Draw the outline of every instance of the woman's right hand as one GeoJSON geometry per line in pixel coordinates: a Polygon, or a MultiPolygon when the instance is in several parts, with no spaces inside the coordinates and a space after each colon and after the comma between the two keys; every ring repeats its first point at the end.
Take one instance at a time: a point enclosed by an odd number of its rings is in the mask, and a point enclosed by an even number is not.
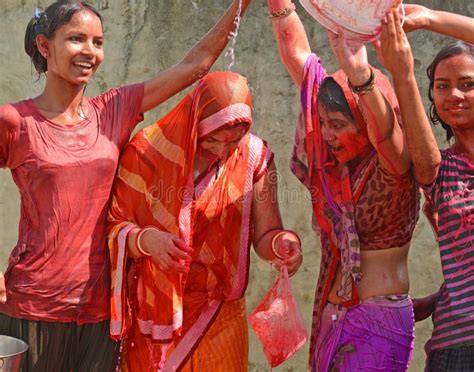
{"type": "Polygon", "coordinates": [[[400,75],[414,74],[414,62],[411,47],[400,23],[400,17],[397,11],[392,11],[387,14],[386,22],[383,23],[380,40],[378,40],[373,43],[380,61],[390,72],[395,80],[400,75]]]}
{"type": "Polygon", "coordinates": [[[6,294],[6,288],[4,276],[2,272],[0,272],[0,303],[5,303],[7,299],[6,294]]]}
{"type": "Polygon", "coordinates": [[[189,271],[189,266],[192,260],[193,249],[188,246],[184,241],[172,234],[158,230],[153,228],[146,231],[140,236],[140,245],[143,250],[151,254],[154,263],[163,273],[168,274],[185,273],[189,271]]]}
{"type": "Polygon", "coordinates": [[[413,306],[414,310],[415,322],[421,321],[426,319],[432,315],[435,307],[436,299],[439,293],[435,293],[431,295],[423,298],[413,299],[413,306]]]}

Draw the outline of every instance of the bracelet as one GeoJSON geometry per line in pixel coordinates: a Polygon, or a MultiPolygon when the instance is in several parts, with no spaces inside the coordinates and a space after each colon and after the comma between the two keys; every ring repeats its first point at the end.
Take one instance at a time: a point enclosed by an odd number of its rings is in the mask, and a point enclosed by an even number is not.
{"type": "Polygon", "coordinates": [[[269,17],[274,19],[283,18],[288,16],[295,11],[296,11],[296,7],[294,3],[290,3],[290,6],[284,8],[276,11],[270,11],[269,16],[268,14],[269,17]]]}
{"type": "Polygon", "coordinates": [[[348,79],[348,83],[350,88],[351,88],[352,92],[358,95],[364,95],[369,93],[373,91],[375,87],[376,78],[376,74],[373,68],[369,66],[370,72],[370,76],[367,82],[361,85],[355,86],[354,87],[348,79]]]}
{"type": "Polygon", "coordinates": [[[141,255],[146,256],[152,256],[151,253],[145,251],[142,247],[140,243],[140,239],[145,232],[151,230],[158,230],[154,227],[145,227],[138,232],[135,237],[135,246],[137,250],[141,255]]]}
{"type": "MultiPolygon", "coordinates": [[[[274,255],[278,258],[281,259],[285,259],[285,257],[284,257],[276,251],[275,247],[275,243],[278,238],[283,235],[287,233],[290,233],[297,238],[299,244],[301,247],[301,240],[300,238],[294,231],[290,230],[282,230],[273,236],[273,237],[271,241],[271,250],[274,255]]],[[[301,251],[300,249],[300,253],[301,255],[301,251]]]]}

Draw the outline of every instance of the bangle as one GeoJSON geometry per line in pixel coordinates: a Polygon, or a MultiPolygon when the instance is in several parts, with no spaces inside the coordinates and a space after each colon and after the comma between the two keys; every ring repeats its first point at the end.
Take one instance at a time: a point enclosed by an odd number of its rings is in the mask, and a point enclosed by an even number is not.
{"type": "MultiPolygon", "coordinates": [[[[285,257],[284,257],[276,251],[275,246],[276,240],[281,236],[287,233],[291,233],[297,239],[300,246],[301,246],[301,240],[297,234],[294,231],[290,230],[281,230],[276,234],[274,235],[271,241],[271,250],[274,255],[278,258],[281,259],[285,259],[285,257]]],[[[300,253],[301,255],[301,251],[300,249],[300,253]]]]}
{"type": "Polygon", "coordinates": [[[142,236],[146,231],[153,230],[158,230],[154,227],[145,227],[138,232],[135,237],[135,246],[137,250],[141,255],[146,256],[152,256],[151,253],[145,251],[142,247],[140,243],[140,240],[142,236]]]}
{"type": "Polygon", "coordinates": [[[277,19],[279,18],[283,18],[288,16],[295,11],[296,11],[296,7],[294,3],[290,3],[290,5],[289,6],[279,10],[274,11],[270,11],[269,16],[269,18],[277,19]]]}
{"type": "Polygon", "coordinates": [[[369,93],[373,91],[375,86],[376,78],[376,74],[373,68],[369,66],[370,72],[370,76],[367,82],[361,85],[357,85],[357,86],[352,85],[350,81],[348,80],[349,87],[351,88],[352,92],[358,95],[364,95],[369,93]]]}

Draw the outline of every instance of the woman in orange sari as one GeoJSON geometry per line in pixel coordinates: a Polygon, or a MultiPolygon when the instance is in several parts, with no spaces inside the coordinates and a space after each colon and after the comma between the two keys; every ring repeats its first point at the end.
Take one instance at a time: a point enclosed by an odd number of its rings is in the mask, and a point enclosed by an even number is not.
{"type": "Polygon", "coordinates": [[[208,371],[247,371],[248,345],[244,295],[248,280],[249,248],[252,240],[258,256],[287,267],[291,276],[302,262],[300,240],[294,232],[283,230],[277,202],[276,179],[272,153],[263,140],[249,133],[252,122],[250,92],[244,77],[230,72],[210,73],[163,119],[139,132],[126,148],[118,173],[110,215],[109,243],[112,265],[112,306],[111,336],[116,339],[125,338],[123,368],[134,371],[161,370],[208,371]]]}

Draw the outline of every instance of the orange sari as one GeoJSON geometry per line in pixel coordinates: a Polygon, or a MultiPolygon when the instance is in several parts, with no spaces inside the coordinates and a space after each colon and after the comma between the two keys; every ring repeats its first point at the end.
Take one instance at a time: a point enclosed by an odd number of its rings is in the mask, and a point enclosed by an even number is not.
{"type": "Polygon", "coordinates": [[[263,175],[272,156],[262,140],[248,133],[244,136],[235,150],[195,180],[193,176],[194,157],[198,139],[221,126],[244,122],[251,124],[250,93],[245,79],[237,73],[210,73],[163,119],[139,132],[126,147],[119,169],[109,217],[109,245],[112,267],[111,335],[115,339],[126,338],[124,348],[124,367],[134,371],[158,370],[172,371],[181,369],[191,356],[201,340],[218,316],[222,307],[241,299],[247,286],[251,227],[250,221],[253,183],[263,175]],[[141,228],[153,226],[178,236],[194,249],[193,258],[188,275],[164,275],[147,256],[136,260],[127,259],[127,233],[136,226],[141,228]]]}

